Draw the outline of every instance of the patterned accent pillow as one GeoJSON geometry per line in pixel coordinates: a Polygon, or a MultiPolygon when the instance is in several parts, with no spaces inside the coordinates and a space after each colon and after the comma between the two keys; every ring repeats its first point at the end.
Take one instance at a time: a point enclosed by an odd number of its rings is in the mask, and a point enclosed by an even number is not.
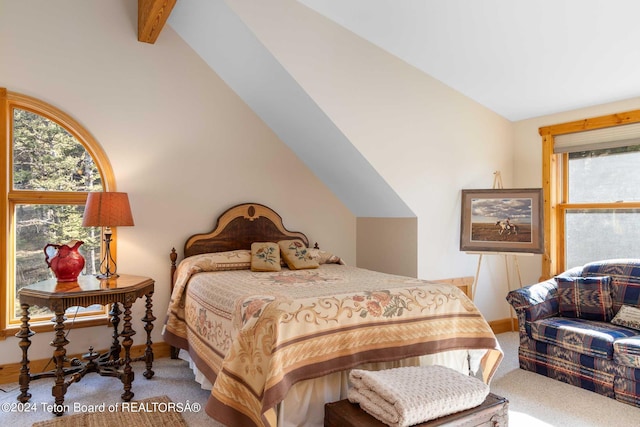
{"type": "Polygon", "coordinates": [[[633,329],[640,330],[640,308],[624,305],[620,309],[616,315],[611,321],[611,323],[621,326],[627,327],[633,329]]]}
{"type": "Polygon", "coordinates": [[[333,263],[338,264],[343,264],[342,259],[337,256],[329,252],[314,248],[309,249],[311,257],[317,260],[320,265],[325,264],[329,264],[333,263]]]}
{"type": "Polygon", "coordinates": [[[611,280],[609,276],[593,277],[568,277],[559,276],[555,278],[558,284],[559,311],[562,316],[582,319],[609,322],[613,316],[613,304],[610,285],[611,280]]]}
{"type": "Polygon", "coordinates": [[[280,249],[277,243],[270,242],[253,242],[251,246],[251,271],[281,271],[280,258],[280,249]]]}
{"type": "Polygon", "coordinates": [[[583,268],[583,276],[587,277],[594,276],[610,276],[614,311],[618,311],[622,305],[636,306],[640,306],[640,259],[609,259],[585,264],[583,268]]]}
{"type": "Polygon", "coordinates": [[[286,262],[287,266],[292,270],[319,268],[319,261],[313,257],[310,251],[301,240],[284,240],[278,242],[282,256],[286,262]]]}

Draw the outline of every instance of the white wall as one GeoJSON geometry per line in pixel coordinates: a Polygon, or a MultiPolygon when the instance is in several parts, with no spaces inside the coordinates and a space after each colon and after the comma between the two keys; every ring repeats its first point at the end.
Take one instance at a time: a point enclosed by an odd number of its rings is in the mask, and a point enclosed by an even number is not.
{"type": "MultiPolygon", "coordinates": [[[[542,139],[538,132],[540,127],[553,125],[605,115],[640,109],[640,97],[622,101],[604,104],[581,109],[573,110],[516,122],[513,124],[514,132],[514,183],[521,187],[542,187],[542,139]]],[[[537,282],[541,275],[542,256],[522,257],[519,263],[524,284],[529,284],[537,282]]]]}
{"type": "MultiPolygon", "coordinates": [[[[118,271],[149,276],[156,280],[153,309],[157,319],[152,339],[159,341],[169,297],[169,251],[174,245],[181,254],[184,241],[192,234],[211,230],[218,214],[240,202],[259,202],[271,207],[281,214],[288,229],[305,232],[311,240],[355,265],[355,218],[277,137],[169,27],[165,28],[154,46],[137,42],[137,2],[128,0],[33,0],[26,2],[0,0],[0,87],[41,99],[71,115],[89,131],[103,147],[113,166],[118,190],[128,192],[136,225],[118,230],[118,271]]],[[[74,330],[66,350],[71,353],[86,352],[89,345],[108,349],[110,331],[100,327],[74,330]]],[[[30,355],[31,360],[51,357],[51,334],[34,335],[30,355]]],[[[10,337],[0,343],[0,363],[19,362],[21,357],[16,338],[10,337]]],[[[138,326],[134,344],[144,343],[144,331],[138,326]]],[[[143,317],[142,304],[137,305],[134,320],[143,317]]]]}

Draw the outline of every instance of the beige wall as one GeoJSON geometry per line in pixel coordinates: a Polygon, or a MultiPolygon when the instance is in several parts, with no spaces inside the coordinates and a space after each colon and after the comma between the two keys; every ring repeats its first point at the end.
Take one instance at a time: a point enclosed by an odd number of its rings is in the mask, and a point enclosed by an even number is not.
{"type": "MultiPolygon", "coordinates": [[[[157,281],[153,309],[157,319],[153,337],[158,342],[169,298],[169,251],[174,245],[181,254],[184,240],[193,233],[211,230],[218,214],[235,204],[250,201],[266,204],[281,214],[288,229],[305,232],[311,241],[355,264],[355,218],[277,137],[169,27],[165,28],[154,46],[137,42],[137,2],[128,0],[107,1],[99,0],[35,0],[24,2],[0,0],[0,87],[45,100],[74,117],[100,142],[111,161],[116,177],[118,190],[128,192],[136,225],[118,230],[118,271],[153,277],[157,281]]],[[[90,328],[72,332],[67,350],[73,353],[86,352],[89,345],[107,349],[110,334],[106,328],[90,328]]],[[[19,362],[20,354],[16,338],[10,337],[0,343],[0,363],[19,362]]],[[[30,359],[51,357],[50,334],[37,334],[30,352],[30,359]]],[[[136,345],[143,342],[144,333],[134,336],[136,345]]],[[[139,306],[133,319],[143,317],[139,306]]]]}
{"type": "Polygon", "coordinates": [[[359,217],[356,222],[357,240],[357,252],[356,261],[358,267],[417,278],[417,218],[367,218],[359,217]]]}

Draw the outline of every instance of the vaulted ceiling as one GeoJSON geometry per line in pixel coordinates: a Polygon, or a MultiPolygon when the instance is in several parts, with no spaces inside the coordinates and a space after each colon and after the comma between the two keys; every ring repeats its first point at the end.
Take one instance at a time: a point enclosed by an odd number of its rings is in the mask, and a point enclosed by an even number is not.
{"type": "MultiPolygon", "coordinates": [[[[513,121],[640,96],[640,48],[640,26],[635,22],[640,14],[640,3],[636,0],[548,0],[526,1],[500,0],[335,0],[283,0],[271,4],[286,13],[307,7],[427,74],[509,120],[513,121]]],[[[243,0],[153,0],[139,0],[139,41],[154,43],[166,21],[274,131],[343,202],[357,216],[414,217],[409,208],[274,56],[237,11],[256,7],[243,0]]]]}
{"type": "Polygon", "coordinates": [[[514,121],[640,96],[640,81],[637,77],[640,71],[640,25],[636,22],[640,12],[640,2],[636,0],[398,0],[298,0],[358,35],[377,45],[508,119],[514,121]]]}
{"type": "MultiPolygon", "coordinates": [[[[636,0],[547,0],[525,1],[499,0],[296,0],[393,54],[508,119],[513,121],[640,96],[640,48],[640,26],[636,23],[640,12],[640,2],[636,0]]],[[[139,40],[153,43],[177,0],[139,0],[139,16],[144,24],[139,26],[139,40]]]]}

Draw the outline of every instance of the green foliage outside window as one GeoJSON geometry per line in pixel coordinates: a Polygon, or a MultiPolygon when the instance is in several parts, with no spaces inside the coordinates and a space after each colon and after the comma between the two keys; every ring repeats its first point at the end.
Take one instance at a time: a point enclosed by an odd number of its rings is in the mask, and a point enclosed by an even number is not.
{"type": "MultiPolygon", "coordinates": [[[[21,109],[13,109],[13,189],[19,191],[86,192],[102,190],[101,176],[94,161],[83,145],[71,134],[60,125],[40,115],[21,109]]],[[[41,204],[37,203],[15,204],[16,242],[16,272],[15,281],[16,291],[25,286],[52,277],[44,259],[43,247],[48,243],[63,244],[75,239],[84,241],[81,251],[86,260],[85,274],[94,274],[99,265],[100,245],[100,230],[95,228],[86,228],[81,225],[84,206],[76,204],[66,204],[63,196],[60,203],[41,204]]]]}
{"type": "Polygon", "coordinates": [[[20,109],[14,109],[13,140],[13,188],[17,190],[62,191],[100,191],[102,187],[99,172],[89,153],[71,134],[58,124],[42,116],[20,109]]]}

